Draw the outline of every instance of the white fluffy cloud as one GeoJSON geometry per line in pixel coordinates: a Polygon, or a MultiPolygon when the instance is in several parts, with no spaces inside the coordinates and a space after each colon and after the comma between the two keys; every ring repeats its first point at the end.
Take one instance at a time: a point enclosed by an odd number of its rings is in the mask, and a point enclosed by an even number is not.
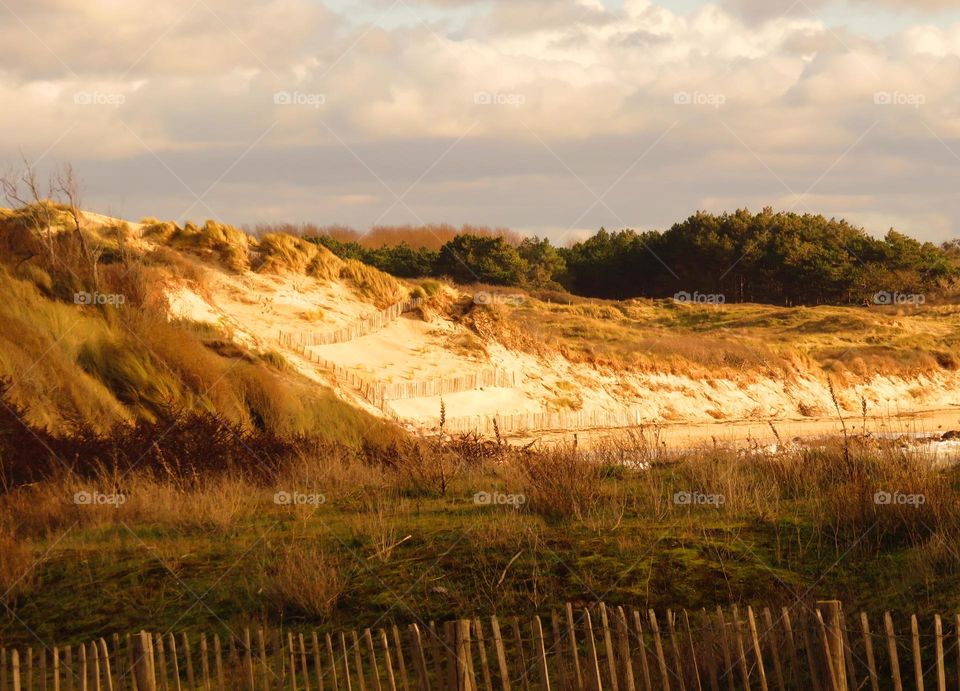
{"type": "MultiPolygon", "coordinates": [[[[0,155],[10,159],[20,147],[33,156],[73,160],[86,179],[88,199],[129,215],[204,215],[204,205],[233,222],[288,219],[351,223],[437,221],[491,223],[562,235],[598,225],[659,227],[698,208],[774,205],[851,216],[882,232],[887,218],[913,233],[940,240],[960,231],[960,206],[943,181],[955,178],[960,156],[960,26],[929,19],[879,41],[849,25],[831,26],[813,14],[821,5],[734,0],[705,5],[684,15],[650,0],[628,0],[615,10],[596,0],[424,0],[419,3],[358,2],[375,21],[354,22],[350,6],[326,6],[311,0],[179,0],[159,5],[141,0],[8,0],[0,30],[0,125],[6,133],[0,155]]],[[[957,4],[931,1],[930,10],[957,4]]]]}

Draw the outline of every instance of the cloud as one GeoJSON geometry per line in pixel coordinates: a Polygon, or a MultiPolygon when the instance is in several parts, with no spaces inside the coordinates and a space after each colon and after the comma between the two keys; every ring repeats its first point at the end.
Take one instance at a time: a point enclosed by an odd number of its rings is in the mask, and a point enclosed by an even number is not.
{"type": "MultiPolygon", "coordinates": [[[[85,178],[89,200],[134,215],[218,214],[234,222],[277,219],[351,223],[441,221],[510,225],[560,236],[592,227],[661,227],[701,207],[782,205],[834,214],[851,213],[873,227],[885,218],[937,239],[960,228],[960,206],[944,181],[956,179],[960,136],[960,25],[917,24],[881,41],[772,3],[707,4],[682,14],[647,0],[629,0],[618,10],[590,0],[430,1],[430,11],[467,12],[453,29],[444,22],[374,22],[306,0],[207,0],[153,5],[144,0],[75,2],[9,0],[20,20],[0,23],[0,127],[13,134],[0,143],[0,157],[13,158],[21,146],[29,154],[73,160],[85,178]],[[210,188],[202,205],[193,196],[210,188]]],[[[426,5],[411,3],[403,16],[415,19],[426,5]]]]}

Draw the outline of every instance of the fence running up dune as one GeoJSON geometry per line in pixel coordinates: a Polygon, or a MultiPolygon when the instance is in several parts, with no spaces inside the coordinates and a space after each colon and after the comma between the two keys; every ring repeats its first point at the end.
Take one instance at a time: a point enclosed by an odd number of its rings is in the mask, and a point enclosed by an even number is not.
{"type": "Polygon", "coordinates": [[[293,333],[281,332],[279,338],[281,344],[290,347],[302,346],[306,347],[344,343],[375,332],[381,329],[404,314],[418,308],[422,303],[422,298],[415,298],[410,300],[399,302],[375,314],[356,321],[336,330],[318,333],[307,332],[293,333]]]}
{"type": "Polygon", "coordinates": [[[837,600],[774,610],[753,607],[673,612],[598,605],[578,610],[568,603],[564,610],[523,622],[516,617],[468,618],[445,622],[331,633],[269,629],[200,633],[115,635],[77,646],[0,649],[0,691],[48,690],[85,691],[301,691],[367,691],[493,691],[497,690],[630,691],[678,690],[841,691],[909,688],[956,688],[960,666],[956,651],[960,635],[960,613],[951,619],[884,616],[875,627],[865,613],[847,617],[837,600]]]}
{"type": "MultiPolygon", "coordinates": [[[[420,306],[421,298],[397,303],[378,313],[331,332],[321,333],[280,333],[279,342],[309,360],[333,372],[338,381],[356,391],[366,400],[394,419],[400,419],[388,402],[392,400],[439,396],[491,387],[516,387],[518,380],[517,373],[493,367],[457,376],[405,382],[379,382],[371,380],[330,360],[324,359],[309,349],[315,346],[342,343],[373,333],[408,312],[420,306]]],[[[499,434],[514,434],[532,431],[632,427],[642,422],[640,410],[626,408],[618,411],[601,410],[579,411],[548,411],[495,415],[478,415],[447,418],[443,430],[453,434],[476,433],[486,435],[499,434]]]]}

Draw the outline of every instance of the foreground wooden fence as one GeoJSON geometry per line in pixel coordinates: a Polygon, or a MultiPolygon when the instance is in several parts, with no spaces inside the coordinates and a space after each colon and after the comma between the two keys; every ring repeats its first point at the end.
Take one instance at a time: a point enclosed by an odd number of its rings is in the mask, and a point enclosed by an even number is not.
{"type": "Polygon", "coordinates": [[[417,624],[332,633],[258,629],[209,635],[180,633],[118,635],[71,647],[0,648],[0,691],[226,691],[327,691],[427,691],[560,690],[583,691],[652,691],[662,689],[728,691],[742,689],[835,691],[861,689],[956,689],[960,683],[960,614],[945,622],[938,616],[896,621],[886,612],[880,626],[865,614],[846,616],[836,601],[773,610],[752,607],[658,613],[633,608],[597,606],[579,610],[568,604],[565,610],[524,621],[515,618],[463,619],[439,624],[417,624]]]}

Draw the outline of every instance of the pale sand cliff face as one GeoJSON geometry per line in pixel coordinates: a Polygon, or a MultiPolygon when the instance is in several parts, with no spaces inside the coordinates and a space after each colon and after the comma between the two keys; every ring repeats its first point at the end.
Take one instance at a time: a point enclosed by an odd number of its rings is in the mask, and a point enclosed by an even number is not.
{"type": "MultiPolygon", "coordinates": [[[[621,411],[627,407],[642,424],[665,425],[679,442],[728,437],[767,439],[774,437],[769,422],[774,422],[783,437],[836,431],[839,427],[836,410],[826,381],[810,372],[793,371],[787,379],[747,373],[735,379],[700,379],[676,374],[613,372],[570,362],[558,355],[547,358],[512,351],[492,341],[470,349],[456,345],[470,336],[465,326],[435,315],[427,321],[405,314],[380,330],[345,343],[310,347],[306,352],[371,381],[395,383],[453,377],[494,367],[516,373],[516,385],[458,392],[442,396],[447,418],[535,413],[546,410],[621,411]]],[[[334,386],[343,398],[381,416],[387,414],[299,351],[279,345],[278,333],[317,333],[331,330],[376,313],[376,309],[357,296],[349,286],[335,281],[322,282],[300,275],[231,274],[210,267],[202,295],[186,285],[170,285],[168,300],[172,316],[223,325],[239,343],[282,353],[295,369],[315,381],[334,386]]],[[[864,399],[872,429],[895,426],[894,420],[913,416],[914,430],[960,427],[960,374],[944,372],[915,378],[877,375],[836,391],[847,424],[859,426],[864,399]]],[[[389,401],[389,410],[413,429],[429,430],[437,426],[441,407],[440,395],[389,401]]],[[[528,439],[540,433],[518,433],[528,439]]]]}

